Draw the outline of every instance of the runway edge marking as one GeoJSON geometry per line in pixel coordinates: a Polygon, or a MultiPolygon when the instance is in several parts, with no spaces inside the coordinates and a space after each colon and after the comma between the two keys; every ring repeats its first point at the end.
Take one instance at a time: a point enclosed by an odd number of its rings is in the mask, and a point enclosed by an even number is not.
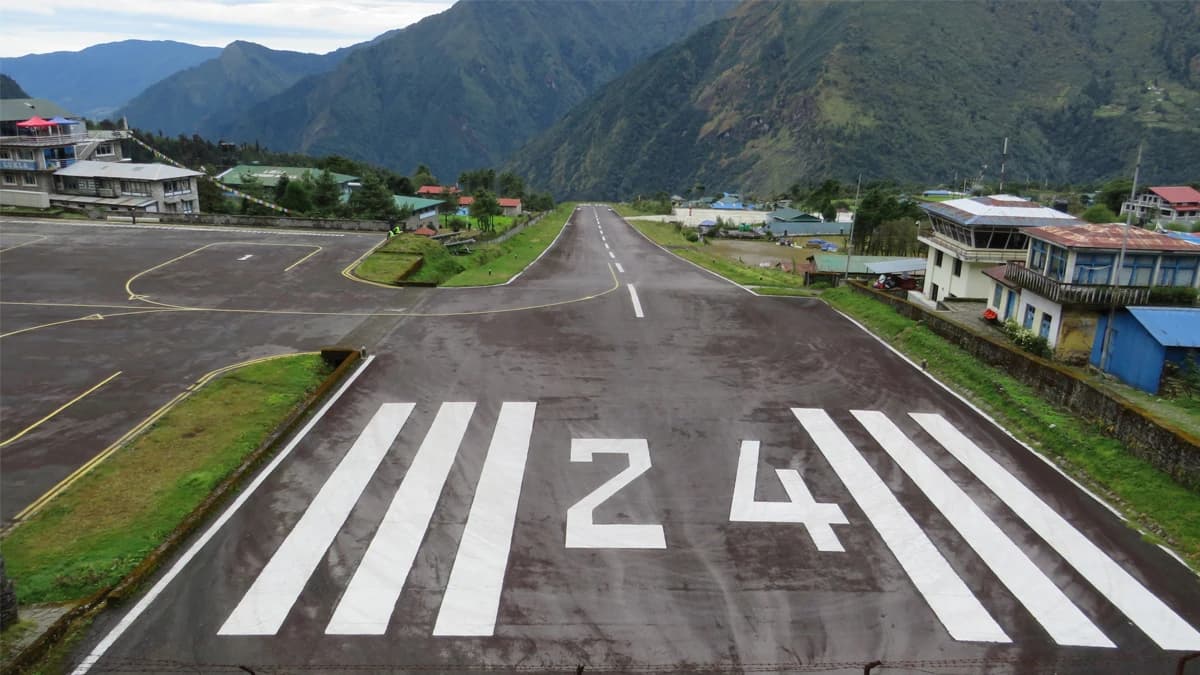
{"type": "Polygon", "coordinates": [[[371,354],[363,363],[273,459],[253,479],[229,506],[181,556],[175,563],[99,643],[87,654],[79,665],[72,671],[72,675],[85,675],[104,655],[108,650],[198,554],[201,550],[232,517],[267,478],[292,452],[329,410],[367,369],[376,357],[371,354]]]}

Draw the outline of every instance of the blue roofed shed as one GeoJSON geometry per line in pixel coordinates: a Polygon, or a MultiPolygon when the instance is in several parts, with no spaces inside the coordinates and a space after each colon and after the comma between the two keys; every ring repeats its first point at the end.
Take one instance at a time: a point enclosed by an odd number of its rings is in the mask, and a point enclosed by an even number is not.
{"type": "Polygon", "coordinates": [[[1128,307],[1118,311],[1114,317],[1108,363],[1101,367],[1101,357],[1108,316],[1100,316],[1090,360],[1092,364],[1114,375],[1130,385],[1157,394],[1166,363],[1182,364],[1189,355],[1200,359],[1200,309],[1165,307],[1128,307]]]}

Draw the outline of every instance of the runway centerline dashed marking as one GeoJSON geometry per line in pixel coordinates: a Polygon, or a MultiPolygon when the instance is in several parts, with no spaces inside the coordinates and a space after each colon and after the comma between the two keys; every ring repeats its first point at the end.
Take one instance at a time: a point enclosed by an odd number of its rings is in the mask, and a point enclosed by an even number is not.
{"type": "Polygon", "coordinates": [[[626,284],[629,291],[634,309],[636,318],[644,318],[644,313],[638,296],[634,284],[626,284]]]}
{"type": "Polygon", "coordinates": [[[620,263],[614,263],[616,268],[618,272],[624,274],[625,270],[624,269],[620,263]]]}
{"type": "Polygon", "coordinates": [[[237,259],[239,261],[246,261],[253,257],[253,254],[246,254],[237,259]]]}
{"type": "Polygon", "coordinates": [[[615,260],[615,254],[610,250],[608,253],[610,257],[611,258],[615,260]]]}

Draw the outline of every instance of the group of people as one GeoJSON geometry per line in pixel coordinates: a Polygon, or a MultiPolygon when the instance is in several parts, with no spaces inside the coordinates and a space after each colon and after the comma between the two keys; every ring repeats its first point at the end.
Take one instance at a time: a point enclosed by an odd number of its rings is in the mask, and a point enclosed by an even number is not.
{"type": "Polygon", "coordinates": [[[389,239],[402,233],[403,229],[401,225],[397,223],[392,225],[390,229],[387,232],[387,238],[389,239]]]}

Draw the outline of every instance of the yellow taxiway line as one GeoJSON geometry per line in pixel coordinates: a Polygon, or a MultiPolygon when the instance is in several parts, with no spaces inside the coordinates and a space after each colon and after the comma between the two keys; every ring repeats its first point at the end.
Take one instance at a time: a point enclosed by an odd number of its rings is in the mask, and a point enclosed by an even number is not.
{"type": "Polygon", "coordinates": [[[52,412],[28,426],[18,433],[0,443],[0,449],[13,443],[79,401],[92,393],[117,377],[121,375],[122,371],[118,371],[103,380],[59,407],[52,412]]]}

